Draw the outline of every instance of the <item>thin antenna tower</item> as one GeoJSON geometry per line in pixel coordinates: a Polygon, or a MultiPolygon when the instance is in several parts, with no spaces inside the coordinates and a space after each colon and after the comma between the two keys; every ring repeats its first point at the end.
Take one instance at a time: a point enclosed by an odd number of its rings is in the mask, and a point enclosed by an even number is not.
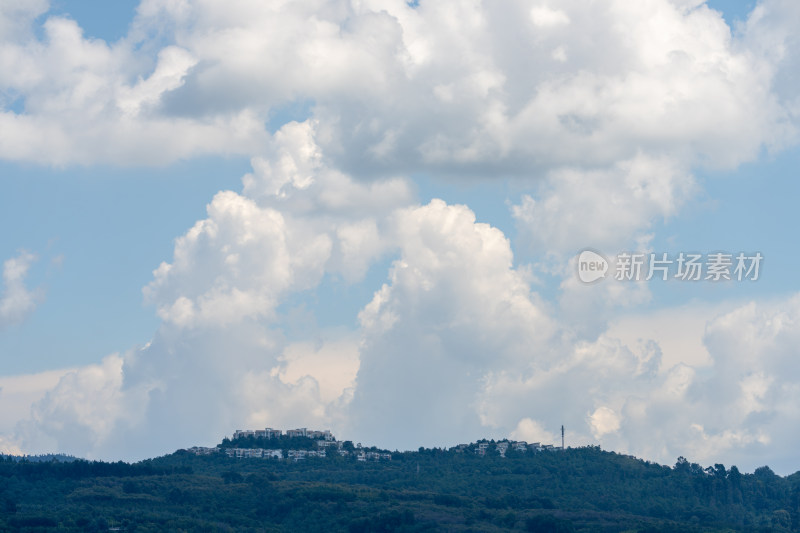
{"type": "Polygon", "coordinates": [[[564,427],[562,424],[561,428],[562,444],[562,450],[566,449],[565,448],[564,439],[564,435],[565,429],[564,431],[564,427]]]}

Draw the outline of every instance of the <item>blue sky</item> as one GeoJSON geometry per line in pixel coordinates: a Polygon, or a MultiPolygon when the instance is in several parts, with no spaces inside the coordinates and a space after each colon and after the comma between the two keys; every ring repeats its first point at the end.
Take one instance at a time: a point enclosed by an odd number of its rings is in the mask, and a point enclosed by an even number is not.
{"type": "Polygon", "coordinates": [[[119,0],[112,2],[104,2],[100,3],[89,0],[56,0],[50,4],[49,15],[56,14],[69,17],[77,21],[83,30],[86,37],[100,39],[110,42],[116,41],[126,36],[139,2],[135,0],[119,0]]]}
{"type": "Polygon", "coordinates": [[[94,457],[132,459],[217,440],[237,426],[321,425],[383,446],[412,447],[492,436],[548,441],[562,422],[573,429],[575,444],[594,443],[667,463],[677,456],[791,470],[792,413],[787,409],[797,377],[789,352],[800,311],[791,228],[798,226],[797,88],[791,85],[798,52],[791,23],[800,13],[784,0],[755,2],[658,0],[635,7],[513,2],[499,7],[392,3],[381,13],[366,6],[317,11],[302,1],[283,11],[245,0],[231,4],[148,1],[86,2],[56,0],[0,10],[0,25],[7,24],[0,86],[0,258],[5,274],[0,306],[0,445],[17,452],[61,451],[94,457]],[[764,261],[758,282],[671,282],[579,284],[574,273],[574,254],[587,246],[612,256],[622,251],[763,253],[764,261]],[[641,413],[669,413],[653,444],[653,418],[641,413]],[[537,406],[567,394],[560,412],[537,406]],[[720,415],[719,402],[738,405],[737,414],[720,415]],[[447,387],[434,385],[436,375],[449,375],[447,387]],[[578,399],[563,392],[589,390],[578,399]]]}
{"type": "Polygon", "coordinates": [[[147,342],[158,322],[152,310],[143,306],[141,288],[150,280],[152,270],[171,253],[174,238],[203,216],[208,199],[221,188],[238,187],[240,177],[249,166],[248,162],[213,158],[205,161],[180,163],[162,169],[98,168],[51,169],[26,165],[4,164],[3,174],[8,177],[2,201],[3,227],[20,229],[4,234],[1,253],[5,259],[23,248],[41,257],[31,272],[31,284],[45,286],[47,296],[35,315],[18,327],[5,331],[1,339],[4,373],[16,374],[40,371],[59,365],[71,366],[89,363],[109,353],[147,342]]]}
{"type": "Polygon", "coordinates": [[[750,0],[713,0],[705,3],[710,7],[722,13],[729,26],[734,27],[736,23],[745,21],[757,2],[750,0]]]}

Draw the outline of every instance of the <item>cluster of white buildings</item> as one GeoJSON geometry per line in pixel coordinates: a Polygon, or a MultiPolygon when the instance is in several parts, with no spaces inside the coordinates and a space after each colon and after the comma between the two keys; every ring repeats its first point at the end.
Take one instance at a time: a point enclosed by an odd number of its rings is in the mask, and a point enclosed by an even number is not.
{"type": "MultiPolygon", "coordinates": [[[[236,430],[233,435],[233,440],[249,437],[271,439],[275,439],[285,436],[289,438],[304,437],[316,440],[316,450],[289,449],[285,451],[281,449],[248,448],[194,447],[186,450],[196,455],[210,455],[224,452],[228,457],[241,458],[287,459],[295,462],[309,458],[325,458],[330,453],[337,453],[341,456],[350,456],[351,452],[342,448],[344,443],[336,440],[329,430],[319,431],[302,428],[283,431],[278,429],[266,428],[262,430],[236,430]]],[[[504,458],[509,449],[519,453],[561,450],[564,446],[543,445],[538,442],[515,441],[503,440],[495,442],[483,440],[473,444],[460,444],[450,449],[458,453],[471,451],[480,456],[485,456],[491,450],[495,451],[504,458]]],[[[391,453],[363,450],[359,443],[353,453],[359,462],[391,460],[391,453]]]]}
{"type": "MultiPolygon", "coordinates": [[[[318,450],[287,450],[284,455],[284,450],[280,449],[248,448],[222,448],[192,447],[186,451],[200,456],[224,453],[229,457],[233,458],[288,459],[296,462],[308,458],[324,458],[328,455],[325,448],[318,450]]],[[[343,456],[349,453],[344,451],[343,456]]]]}
{"type": "Polygon", "coordinates": [[[216,447],[200,447],[194,446],[196,447],[189,448],[187,451],[194,454],[199,456],[212,455],[217,453],[221,450],[216,447]]]}
{"type": "MultiPolygon", "coordinates": [[[[310,458],[323,458],[327,457],[327,451],[326,447],[316,450],[298,450],[290,449],[285,451],[280,449],[246,448],[202,448],[196,447],[188,450],[197,455],[209,455],[213,453],[224,452],[228,457],[237,458],[285,459],[296,462],[310,458]]],[[[391,460],[391,454],[387,453],[370,451],[359,451],[355,453],[356,460],[364,462],[369,461],[391,460]]],[[[346,456],[350,455],[349,451],[338,448],[337,451],[339,455],[346,456]]]]}
{"type": "Polygon", "coordinates": [[[189,451],[198,455],[208,455],[212,453],[224,452],[228,457],[237,458],[289,459],[296,462],[308,458],[312,458],[316,457],[323,458],[327,456],[326,450],[286,450],[286,454],[280,449],[246,448],[205,448],[201,449],[192,447],[189,451]]]}
{"type": "Polygon", "coordinates": [[[252,437],[259,438],[277,438],[282,435],[282,431],[270,428],[268,428],[261,430],[236,430],[233,435],[233,439],[252,437]]]}
{"type": "Polygon", "coordinates": [[[370,451],[359,451],[356,455],[357,460],[363,462],[370,461],[391,460],[391,453],[387,453],[370,451]]]}
{"type": "Polygon", "coordinates": [[[287,458],[296,462],[308,458],[324,458],[327,456],[325,448],[321,450],[287,450],[287,458]]]}
{"type": "MultiPolygon", "coordinates": [[[[289,438],[304,437],[316,440],[316,450],[309,450],[287,449],[284,454],[284,449],[246,448],[233,447],[229,448],[216,447],[212,448],[202,447],[193,447],[186,450],[196,455],[210,455],[218,453],[225,453],[228,457],[239,458],[287,459],[295,462],[309,458],[326,458],[329,452],[344,456],[352,455],[350,451],[343,449],[344,443],[336,440],[329,430],[320,431],[303,428],[287,430],[285,433],[280,429],[266,428],[262,430],[236,430],[233,434],[233,440],[251,437],[255,438],[276,439],[285,436],[289,438]]],[[[358,461],[368,461],[391,460],[391,454],[371,451],[362,451],[360,443],[354,453],[358,461]]]]}
{"type": "MultiPolygon", "coordinates": [[[[524,453],[529,451],[533,452],[554,450],[562,448],[556,448],[552,445],[543,445],[537,442],[530,444],[524,441],[512,441],[505,440],[494,443],[494,448],[501,457],[505,457],[509,448],[517,452],[524,453]]],[[[481,456],[485,456],[492,443],[485,441],[480,441],[473,445],[467,444],[460,444],[453,449],[457,452],[462,453],[467,450],[474,447],[474,453],[481,456]]]]}
{"type": "Polygon", "coordinates": [[[269,458],[282,459],[284,456],[282,450],[278,449],[247,448],[224,448],[225,452],[228,457],[243,458],[269,458]]]}
{"type": "MultiPolygon", "coordinates": [[[[292,429],[286,430],[285,435],[290,438],[304,437],[323,440],[329,442],[335,441],[335,437],[331,434],[330,430],[325,430],[321,431],[315,430],[310,430],[306,428],[292,429]]],[[[280,429],[266,428],[262,430],[236,430],[233,435],[234,440],[241,438],[253,437],[254,438],[265,438],[267,439],[278,438],[285,434],[280,429]]]]}

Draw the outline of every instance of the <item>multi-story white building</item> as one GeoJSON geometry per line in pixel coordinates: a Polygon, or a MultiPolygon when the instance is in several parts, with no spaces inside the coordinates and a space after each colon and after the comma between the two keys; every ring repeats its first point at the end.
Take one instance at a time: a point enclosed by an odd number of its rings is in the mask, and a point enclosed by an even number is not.
{"type": "Polygon", "coordinates": [[[270,458],[283,459],[283,450],[277,449],[279,450],[258,448],[226,448],[225,451],[228,457],[243,458],[270,458]]]}
{"type": "Polygon", "coordinates": [[[211,455],[218,452],[219,449],[215,447],[214,448],[204,447],[193,447],[186,450],[196,455],[211,455]]]}
{"type": "Polygon", "coordinates": [[[258,449],[242,448],[229,448],[225,450],[229,457],[244,458],[263,458],[263,449],[257,448],[258,449]]]}
{"type": "Polygon", "coordinates": [[[356,455],[356,460],[364,462],[369,461],[391,460],[391,453],[385,453],[370,451],[359,451],[356,455]]]}
{"type": "Polygon", "coordinates": [[[332,442],[336,440],[329,430],[318,431],[314,430],[307,430],[305,436],[315,439],[320,439],[325,441],[332,442]]]}
{"type": "Polygon", "coordinates": [[[305,450],[287,450],[287,459],[295,461],[295,462],[306,459],[309,452],[305,450]]]}
{"type": "Polygon", "coordinates": [[[251,430],[236,430],[233,435],[233,439],[242,438],[252,437],[259,438],[268,438],[268,439],[281,437],[282,431],[278,429],[266,428],[265,429],[251,430]]]}
{"type": "Polygon", "coordinates": [[[496,443],[496,448],[498,452],[501,457],[505,457],[506,453],[507,450],[509,446],[509,442],[507,441],[504,441],[496,443]]]}
{"type": "MultiPolygon", "coordinates": [[[[305,437],[321,440],[327,442],[335,442],[336,440],[329,430],[310,430],[307,428],[299,428],[297,429],[291,429],[286,431],[285,435],[290,438],[305,437]]],[[[266,429],[248,430],[236,430],[233,434],[233,439],[253,437],[258,438],[265,438],[269,439],[281,437],[284,433],[281,429],[265,428],[266,429]]]]}

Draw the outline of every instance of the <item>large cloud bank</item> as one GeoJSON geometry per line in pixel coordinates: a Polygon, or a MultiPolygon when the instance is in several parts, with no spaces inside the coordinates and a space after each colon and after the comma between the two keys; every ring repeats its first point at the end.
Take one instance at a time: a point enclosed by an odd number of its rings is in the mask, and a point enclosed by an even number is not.
{"type": "Polygon", "coordinates": [[[142,457],[194,444],[213,443],[236,426],[326,425],[356,439],[393,447],[448,445],[487,435],[549,440],[564,422],[575,444],[594,442],[667,462],[682,454],[701,460],[727,459],[749,467],[749,457],[774,457],[775,468],[789,467],[798,377],[790,362],[798,332],[798,297],[748,304],[730,313],[705,315],[704,357],[665,357],[658,341],[628,345],[606,331],[612,312],[649,299],[646,287],[578,286],[569,274],[568,256],[587,242],[604,249],[648,243],[654,222],[676,216],[699,188],[692,172],[699,167],[731,168],[794,143],[800,104],[797,98],[798,7],[790,1],[763,1],[733,34],[719,14],[698,1],[594,2],[460,2],[283,2],[142,0],[127,36],[113,43],[86,38],[73,20],[46,16],[46,1],[0,6],[0,158],[56,165],[162,164],[199,155],[241,154],[253,159],[240,191],[220,191],[208,204],[206,216],[176,240],[173,256],[158,267],[143,294],[163,322],[150,343],[67,374],[39,400],[9,438],[30,451],[49,447],[95,457],[142,457]],[[555,300],[538,295],[535,269],[516,263],[511,241],[498,229],[478,221],[470,207],[436,200],[420,205],[410,175],[423,172],[426,179],[515,180],[528,190],[511,209],[521,240],[546,270],[564,277],[555,300]],[[369,270],[387,263],[390,267],[349,328],[300,339],[291,334],[291,299],[328,283],[365,284],[369,270]],[[310,116],[272,132],[264,125],[299,104],[310,116]]]}

